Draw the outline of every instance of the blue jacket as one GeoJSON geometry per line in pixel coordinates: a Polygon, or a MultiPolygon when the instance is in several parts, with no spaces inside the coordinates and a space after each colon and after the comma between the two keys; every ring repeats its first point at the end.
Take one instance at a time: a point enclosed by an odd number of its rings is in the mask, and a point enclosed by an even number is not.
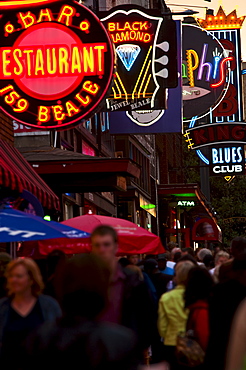
{"type": "MultiPolygon", "coordinates": [[[[49,296],[42,294],[38,296],[38,301],[40,305],[44,320],[44,322],[49,321],[54,321],[58,318],[62,316],[62,312],[60,307],[56,300],[49,296]]],[[[11,302],[10,298],[6,297],[1,299],[0,300],[0,353],[1,355],[2,342],[3,340],[4,328],[6,325],[8,318],[8,314],[9,316],[11,302]]]]}

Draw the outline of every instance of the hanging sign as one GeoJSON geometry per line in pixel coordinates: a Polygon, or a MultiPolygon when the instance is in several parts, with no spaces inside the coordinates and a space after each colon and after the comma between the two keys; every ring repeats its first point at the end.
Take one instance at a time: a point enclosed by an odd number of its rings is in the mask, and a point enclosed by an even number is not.
{"type": "Polygon", "coordinates": [[[157,12],[148,14],[144,8],[138,7],[132,10],[132,6],[121,7],[113,8],[110,14],[102,14],[101,19],[106,28],[115,47],[117,64],[114,84],[107,102],[107,109],[113,112],[120,110],[128,111],[135,110],[150,110],[166,108],[165,94],[164,89],[168,87],[173,88],[178,85],[176,25],[174,20],[165,20],[157,12]]]}
{"type": "Polygon", "coordinates": [[[245,154],[244,145],[224,145],[218,146],[211,146],[210,151],[210,176],[233,175],[245,175],[245,154]]]}
{"type": "Polygon", "coordinates": [[[74,1],[68,2],[61,1],[33,7],[28,10],[26,8],[9,10],[3,13],[0,24],[0,37],[1,41],[0,54],[0,105],[2,110],[14,119],[26,125],[43,129],[51,128],[64,129],[84,118],[92,115],[105,96],[110,86],[113,72],[114,55],[110,39],[104,27],[100,21],[89,9],[74,1]]]}
{"type": "Polygon", "coordinates": [[[195,116],[201,117],[203,113],[207,111],[211,107],[216,106],[226,93],[228,86],[228,81],[227,77],[233,57],[227,55],[221,43],[208,31],[204,30],[200,27],[188,24],[183,24],[183,62],[182,67],[183,89],[183,107],[184,119],[188,120],[195,116]]]}

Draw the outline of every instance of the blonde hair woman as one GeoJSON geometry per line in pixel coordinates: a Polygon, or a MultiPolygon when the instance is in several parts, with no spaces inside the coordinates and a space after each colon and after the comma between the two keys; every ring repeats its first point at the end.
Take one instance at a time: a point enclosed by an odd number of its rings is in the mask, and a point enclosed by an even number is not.
{"type": "Polygon", "coordinates": [[[193,262],[189,261],[180,261],[175,265],[176,278],[177,286],[172,290],[162,295],[159,301],[158,314],[158,327],[159,335],[163,338],[164,350],[164,360],[170,363],[171,370],[175,369],[176,370],[177,366],[175,358],[175,351],[177,340],[177,336],[179,332],[184,332],[186,328],[186,324],[189,312],[189,310],[185,308],[184,296],[185,290],[185,285],[187,281],[189,271],[195,266],[193,262]]]}
{"type": "Polygon", "coordinates": [[[1,369],[9,368],[14,369],[19,369],[23,343],[29,334],[39,326],[46,321],[55,321],[62,313],[59,304],[51,297],[41,294],[44,287],[41,274],[37,265],[32,259],[26,258],[19,258],[10,262],[7,267],[6,272],[8,297],[0,299],[0,353],[1,369]]]}

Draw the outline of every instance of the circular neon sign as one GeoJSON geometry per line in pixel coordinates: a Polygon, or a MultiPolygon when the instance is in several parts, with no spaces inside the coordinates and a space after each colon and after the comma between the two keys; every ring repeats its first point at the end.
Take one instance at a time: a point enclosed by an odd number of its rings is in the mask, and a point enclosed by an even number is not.
{"type": "Polygon", "coordinates": [[[59,2],[44,8],[40,6],[32,8],[31,11],[21,10],[8,12],[3,15],[0,26],[1,45],[0,50],[0,105],[2,110],[16,120],[26,125],[45,129],[49,128],[64,129],[80,120],[92,115],[105,96],[111,84],[114,64],[114,54],[110,39],[104,27],[97,17],[87,8],[75,2],[59,2]]]}

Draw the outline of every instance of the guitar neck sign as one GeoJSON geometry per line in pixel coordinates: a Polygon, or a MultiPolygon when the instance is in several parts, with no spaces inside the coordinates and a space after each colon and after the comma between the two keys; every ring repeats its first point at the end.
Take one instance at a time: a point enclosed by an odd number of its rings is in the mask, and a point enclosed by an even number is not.
{"type": "Polygon", "coordinates": [[[78,124],[79,120],[89,117],[94,113],[104,98],[111,84],[114,65],[114,54],[108,34],[101,22],[90,10],[74,1],[67,2],[56,2],[47,7],[37,6],[33,7],[28,12],[26,8],[4,12],[0,22],[0,37],[1,41],[0,54],[0,105],[2,110],[14,119],[26,125],[45,129],[49,128],[64,129],[69,125],[78,124]]]}

